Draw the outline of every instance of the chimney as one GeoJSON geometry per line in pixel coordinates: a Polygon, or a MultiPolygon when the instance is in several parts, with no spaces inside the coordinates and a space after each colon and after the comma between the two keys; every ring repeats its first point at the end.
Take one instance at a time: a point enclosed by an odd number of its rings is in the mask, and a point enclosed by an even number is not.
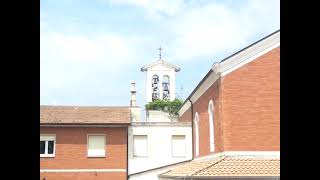
{"type": "Polygon", "coordinates": [[[141,111],[140,107],[137,106],[136,101],[136,89],[135,85],[136,85],[133,81],[131,84],[131,92],[130,90],[131,94],[130,106],[131,116],[131,121],[136,122],[140,122],[141,120],[141,111]]]}
{"type": "Polygon", "coordinates": [[[130,106],[136,106],[136,91],[135,84],[133,81],[131,84],[131,95],[130,106]]]}

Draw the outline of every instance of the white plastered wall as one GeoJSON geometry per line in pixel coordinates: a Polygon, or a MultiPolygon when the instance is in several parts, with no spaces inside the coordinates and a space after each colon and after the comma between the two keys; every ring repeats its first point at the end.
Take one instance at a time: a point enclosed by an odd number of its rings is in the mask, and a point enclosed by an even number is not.
{"type": "Polygon", "coordinates": [[[192,134],[191,125],[181,126],[157,126],[159,125],[147,126],[142,125],[140,126],[130,126],[128,129],[129,141],[128,145],[129,169],[129,175],[135,173],[168,165],[192,159],[192,134]],[[133,135],[147,135],[148,151],[148,156],[144,158],[145,157],[133,157],[133,135]],[[173,157],[171,145],[172,141],[172,135],[185,135],[185,142],[186,146],[180,148],[185,148],[185,157],[173,157]]]}

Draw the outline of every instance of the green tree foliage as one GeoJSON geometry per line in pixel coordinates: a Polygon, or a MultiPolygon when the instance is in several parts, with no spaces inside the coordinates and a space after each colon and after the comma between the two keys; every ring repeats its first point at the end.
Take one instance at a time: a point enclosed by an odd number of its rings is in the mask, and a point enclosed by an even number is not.
{"type": "Polygon", "coordinates": [[[148,110],[160,110],[165,112],[169,112],[171,114],[178,115],[178,111],[181,106],[183,102],[179,99],[176,99],[172,101],[166,100],[156,100],[145,105],[145,108],[148,110]]]}

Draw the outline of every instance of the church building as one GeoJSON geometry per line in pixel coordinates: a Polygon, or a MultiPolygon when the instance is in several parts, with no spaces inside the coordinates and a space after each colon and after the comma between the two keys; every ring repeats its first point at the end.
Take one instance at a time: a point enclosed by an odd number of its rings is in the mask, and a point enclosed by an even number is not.
{"type": "Polygon", "coordinates": [[[159,180],[165,180],[184,179],[188,180],[219,179],[256,179],[254,180],[280,179],[280,30],[275,32],[217,63],[214,63],[206,75],[185,101],[179,111],[179,121],[184,122],[192,122],[193,136],[193,160],[190,162],[183,163],[159,175],[159,180]]]}

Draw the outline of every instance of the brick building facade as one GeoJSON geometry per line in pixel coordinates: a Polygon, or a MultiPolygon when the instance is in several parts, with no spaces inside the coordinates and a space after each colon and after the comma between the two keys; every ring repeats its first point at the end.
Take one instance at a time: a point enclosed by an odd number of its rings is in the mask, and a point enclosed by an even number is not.
{"type": "MultiPolygon", "coordinates": [[[[180,111],[179,121],[192,121],[197,112],[199,119],[199,156],[211,154],[209,147],[209,118],[208,107],[210,100],[212,100],[214,109],[214,136],[215,152],[232,151],[278,151],[280,148],[280,46],[274,46],[278,44],[272,40],[271,44],[271,48],[265,45],[267,39],[263,39],[264,41],[254,44],[252,48],[263,43],[265,49],[255,52],[258,56],[248,62],[226,74],[212,70],[209,71],[207,75],[185,102],[180,111]]],[[[228,58],[235,58],[244,58],[244,55],[250,48],[228,58]]],[[[213,69],[220,67],[223,62],[214,64],[213,69]]],[[[193,137],[195,143],[195,132],[193,137]]],[[[229,60],[227,58],[224,62],[229,60]]]]}
{"type": "Polygon", "coordinates": [[[123,180],[127,179],[127,128],[130,122],[130,112],[128,107],[72,107],[50,106],[40,106],[41,113],[40,122],[41,120],[40,136],[40,180],[52,180],[57,179],[61,180],[68,179],[108,179],[123,180]],[[41,144],[45,148],[41,153],[41,144]],[[51,139],[54,145],[50,148],[51,139]]]}
{"type": "MultiPolygon", "coordinates": [[[[280,130],[280,30],[279,30],[219,62],[214,64],[206,75],[186,100],[179,111],[179,121],[192,121],[193,127],[193,150],[194,162],[188,163],[161,175],[161,179],[169,179],[182,176],[185,178],[189,177],[195,179],[205,176],[212,178],[219,176],[219,172],[227,172],[227,170],[217,168],[207,173],[197,173],[203,171],[219,161],[227,167],[229,160],[231,168],[233,162],[241,164],[240,161],[246,162],[250,161],[263,164],[270,162],[270,166],[266,166],[267,177],[278,179],[279,174],[280,130]],[[270,158],[263,162],[257,159],[258,154],[270,158]],[[250,156],[250,159],[238,159],[238,154],[250,156]],[[198,169],[200,160],[202,170],[198,169]],[[194,166],[194,172],[189,170],[194,166]],[[218,158],[213,157],[223,156],[218,158]]],[[[239,170],[239,174],[232,174],[237,169],[230,169],[230,178],[238,177],[243,175],[250,176],[261,176],[263,172],[256,174],[249,173],[239,170]]],[[[254,164],[248,167],[247,172],[255,172],[255,168],[254,164]]],[[[220,176],[227,176],[225,173],[220,176]]]]}

